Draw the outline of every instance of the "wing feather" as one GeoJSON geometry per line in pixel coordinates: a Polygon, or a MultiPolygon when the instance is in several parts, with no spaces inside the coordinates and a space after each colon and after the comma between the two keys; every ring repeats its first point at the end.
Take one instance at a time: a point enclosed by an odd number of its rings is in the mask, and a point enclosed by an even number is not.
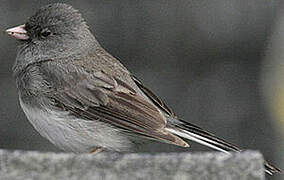
{"type": "MultiPolygon", "coordinates": [[[[70,67],[70,64],[57,64],[54,66],[49,68],[53,72],[48,72],[48,76],[56,76],[56,78],[49,77],[49,79],[57,80],[56,88],[60,84],[61,87],[52,93],[51,97],[53,98],[56,103],[57,107],[70,112],[75,116],[79,117],[83,117],[87,120],[96,120],[103,121],[125,131],[131,132],[134,134],[147,137],[156,140],[174,144],[181,146],[187,146],[189,145],[177,136],[170,133],[165,128],[167,122],[166,118],[157,107],[144,97],[140,95],[129,85],[118,77],[113,77],[101,71],[90,74],[77,67],[70,67]],[[73,72],[63,75],[61,70],[61,79],[56,73],[58,66],[68,66],[69,71],[73,72]]],[[[68,69],[66,68],[58,68],[61,69],[68,69]]]]}

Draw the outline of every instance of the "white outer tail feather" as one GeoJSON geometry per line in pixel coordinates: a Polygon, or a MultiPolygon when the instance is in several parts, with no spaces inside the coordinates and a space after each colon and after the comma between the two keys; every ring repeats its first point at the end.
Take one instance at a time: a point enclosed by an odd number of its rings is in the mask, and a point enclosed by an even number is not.
{"type": "MultiPolygon", "coordinates": [[[[230,152],[216,146],[213,145],[217,143],[217,142],[207,138],[190,132],[185,130],[180,129],[178,130],[170,128],[166,128],[166,130],[170,132],[186,139],[191,140],[198,143],[214,149],[225,153],[228,154],[230,154],[230,152]]],[[[273,173],[267,170],[267,169],[265,170],[268,174],[272,175],[273,173]]]]}
{"type": "Polygon", "coordinates": [[[194,141],[201,144],[209,147],[214,149],[225,153],[230,154],[230,152],[213,145],[214,144],[216,144],[217,143],[209,139],[193,133],[189,132],[185,130],[177,130],[169,128],[166,128],[166,130],[170,132],[186,139],[194,141]],[[211,144],[207,142],[211,142],[213,144],[211,144]]]}

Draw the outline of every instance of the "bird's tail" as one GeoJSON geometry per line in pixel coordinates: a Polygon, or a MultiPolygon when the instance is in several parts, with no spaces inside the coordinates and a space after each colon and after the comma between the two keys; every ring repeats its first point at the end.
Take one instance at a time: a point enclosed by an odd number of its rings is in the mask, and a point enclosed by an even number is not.
{"type": "MultiPolygon", "coordinates": [[[[196,142],[214,149],[225,153],[236,152],[241,152],[242,150],[236,146],[223,140],[224,139],[219,138],[213,134],[208,132],[197,126],[182,120],[171,119],[171,122],[174,123],[167,128],[166,128],[168,131],[183,138],[196,142]]],[[[271,175],[275,173],[279,173],[282,171],[279,169],[271,165],[267,162],[264,163],[264,164],[266,172],[271,175]]]]}

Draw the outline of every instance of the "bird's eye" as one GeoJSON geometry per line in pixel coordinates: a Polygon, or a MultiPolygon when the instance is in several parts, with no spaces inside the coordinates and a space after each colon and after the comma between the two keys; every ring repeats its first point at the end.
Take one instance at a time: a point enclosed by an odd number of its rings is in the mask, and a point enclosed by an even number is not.
{"type": "Polygon", "coordinates": [[[51,31],[47,29],[43,29],[40,34],[40,36],[44,38],[48,37],[51,33],[51,31]]]}

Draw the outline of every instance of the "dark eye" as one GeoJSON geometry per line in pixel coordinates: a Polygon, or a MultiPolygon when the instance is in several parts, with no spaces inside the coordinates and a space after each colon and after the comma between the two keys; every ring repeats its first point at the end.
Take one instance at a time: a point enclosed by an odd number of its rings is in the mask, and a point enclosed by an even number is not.
{"type": "Polygon", "coordinates": [[[43,29],[40,34],[40,36],[44,38],[48,37],[51,33],[52,32],[48,29],[43,29]]]}

